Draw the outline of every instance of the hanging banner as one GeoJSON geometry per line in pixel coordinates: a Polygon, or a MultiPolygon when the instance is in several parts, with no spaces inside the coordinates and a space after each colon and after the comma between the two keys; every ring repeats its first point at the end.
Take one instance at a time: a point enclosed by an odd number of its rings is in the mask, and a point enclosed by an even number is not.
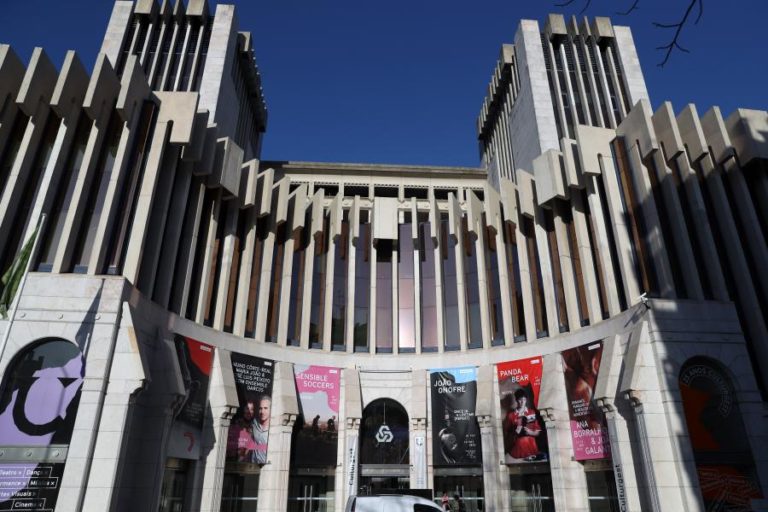
{"type": "Polygon", "coordinates": [[[176,334],[174,340],[178,360],[188,395],[187,399],[173,424],[168,442],[168,456],[177,458],[190,459],[199,459],[203,425],[208,397],[208,393],[214,353],[214,347],[190,338],[176,334]]]}
{"type": "Polygon", "coordinates": [[[353,496],[357,495],[358,489],[358,435],[349,435],[347,438],[346,460],[347,482],[347,496],[353,496]]]}
{"type": "Polygon", "coordinates": [[[566,390],[568,401],[571,431],[575,460],[605,459],[611,457],[609,436],[604,415],[594,401],[594,389],[597,381],[603,346],[601,341],[571,349],[562,352],[566,390]]]}
{"type": "Polygon", "coordinates": [[[55,509],[65,463],[43,463],[35,464],[13,463],[0,463],[0,511],[12,511],[51,512],[55,509]]]}
{"type": "Polygon", "coordinates": [[[0,464],[0,511],[11,510],[24,510],[42,512],[55,510],[65,462],[44,462],[41,455],[46,452],[58,454],[60,450],[54,448],[58,445],[69,446],[78,409],[85,372],[85,360],[79,349],[73,344],[62,339],[54,339],[27,350],[9,367],[3,382],[0,398],[0,444],[3,448],[3,460],[0,464]],[[18,457],[15,461],[10,447],[17,447],[18,457]]]}
{"type": "Polygon", "coordinates": [[[501,409],[503,421],[503,431],[505,462],[511,464],[545,461],[548,459],[548,449],[546,429],[537,409],[542,375],[543,361],[541,356],[502,363],[497,364],[497,371],[501,409]]]}
{"type": "Polygon", "coordinates": [[[466,367],[462,368],[430,370],[434,466],[471,465],[479,465],[482,461],[479,426],[475,416],[475,411],[477,392],[477,376],[475,367],[466,367]]]}
{"type": "Polygon", "coordinates": [[[267,463],[267,453],[272,400],[272,392],[274,372],[274,361],[232,352],[231,357],[232,367],[239,405],[238,411],[231,423],[228,436],[226,460],[230,462],[245,462],[263,464],[267,463]]]}
{"type": "Polygon", "coordinates": [[[292,465],[307,466],[337,466],[339,404],[340,392],[340,369],[321,366],[294,365],[295,380],[301,407],[300,423],[296,428],[292,446],[292,465]]]}

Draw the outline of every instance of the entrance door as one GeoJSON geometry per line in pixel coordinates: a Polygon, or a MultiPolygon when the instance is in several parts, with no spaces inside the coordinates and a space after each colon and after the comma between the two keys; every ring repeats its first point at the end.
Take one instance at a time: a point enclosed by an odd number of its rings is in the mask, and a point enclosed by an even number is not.
{"type": "Polygon", "coordinates": [[[289,487],[288,512],[330,512],[334,510],[334,482],[335,480],[333,476],[314,475],[304,475],[291,475],[289,487]]]}
{"type": "Polygon", "coordinates": [[[410,482],[408,477],[398,476],[364,476],[360,478],[360,495],[370,495],[396,493],[410,488],[410,482]]]}

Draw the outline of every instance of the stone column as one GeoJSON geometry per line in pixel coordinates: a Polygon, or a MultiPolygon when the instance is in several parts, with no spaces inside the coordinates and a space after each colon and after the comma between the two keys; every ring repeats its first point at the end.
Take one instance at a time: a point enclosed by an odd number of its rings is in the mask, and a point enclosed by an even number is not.
{"type": "Polygon", "coordinates": [[[206,443],[203,447],[203,452],[207,454],[203,476],[200,507],[201,512],[216,512],[220,510],[222,487],[226,461],[226,448],[230,423],[237,410],[237,406],[221,406],[212,408],[213,420],[206,443]]]}
{"type": "Polygon", "coordinates": [[[281,512],[287,510],[287,500],[290,464],[291,443],[293,426],[298,416],[299,411],[294,378],[293,365],[289,363],[276,362],[273,391],[272,412],[270,423],[267,462],[261,469],[259,487],[258,512],[281,512]]]}
{"type": "Polygon", "coordinates": [[[636,438],[640,448],[642,460],[638,461],[643,469],[642,473],[643,483],[646,490],[645,494],[646,500],[646,504],[650,512],[657,512],[661,510],[661,507],[654,473],[650,468],[652,461],[648,439],[646,419],[640,393],[631,389],[626,395],[629,400],[634,414],[636,430],[636,438]]]}
{"type": "Polygon", "coordinates": [[[625,418],[617,410],[618,405],[612,400],[605,399],[597,401],[606,419],[611,449],[611,457],[619,504],[619,511],[641,511],[642,509],[634,466],[631,442],[625,418]]]}
{"type": "Polygon", "coordinates": [[[280,424],[270,426],[270,432],[267,464],[263,466],[260,474],[258,508],[258,512],[281,512],[287,510],[288,500],[288,489],[290,465],[291,437],[294,424],[297,418],[297,414],[283,413],[280,418],[280,424]]]}
{"type": "Polygon", "coordinates": [[[211,414],[204,428],[205,439],[202,453],[205,454],[205,466],[202,484],[200,508],[201,512],[216,512],[220,510],[221,498],[226,459],[226,448],[230,423],[236,413],[239,404],[233,376],[230,355],[229,351],[216,349],[212,371],[209,394],[209,401],[211,409],[211,414]]]}
{"type": "Polygon", "coordinates": [[[548,437],[549,459],[555,509],[585,512],[589,512],[588,498],[585,475],[583,466],[573,459],[571,435],[567,411],[557,411],[552,408],[539,409],[539,411],[544,421],[548,437]]]}
{"type": "Polygon", "coordinates": [[[357,495],[358,489],[359,459],[359,435],[361,418],[355,418],[347,417],[345,424],[345,435],[344,440],[345,446],[344,459],[342,462],[344,469],[344,481],[342,487],[342,492],[340,493],[341,503],[345,503],[349,497],[357,495]]]}
{"type": "Polygon", "coordinates": [[[502,472],[500,471],[498,447],[494,433],[494,423],[492,415],[476,416],[480,429],[482,453],[484,500],[484,511],[497,512],[502,510],[503,494],[507,492],[508,484],[502,481],[502,472]]]}

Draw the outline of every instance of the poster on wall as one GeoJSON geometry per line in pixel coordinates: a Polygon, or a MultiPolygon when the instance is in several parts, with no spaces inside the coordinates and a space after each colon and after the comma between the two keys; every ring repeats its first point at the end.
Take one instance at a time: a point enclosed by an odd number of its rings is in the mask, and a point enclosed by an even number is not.
{"type": "Polygon", "coordinates": [[[227,446],[226,461],[231,462],[243,462],[261,464],[267,463],[267,453],[272,400],[272,392],[274,372],[274,361],[232,352],[231,357],[232,367],[239,405],[238,410],[230,425],[227,446]]]}
{"type": "Polygon", "coordinates": [[[505,460],[507,464],[527,463],[548,460],[548,447],[546,429],[537,409],[541,385],[543,360],[541,356],[531,358],[506,362],[497,364],[497,371],[502,419],[505,460]]]}
{"type": "Polygon", "coordinates": [[[21,510],[35,512],[51,512],[55,509],[65,463],[46,463],[30,464],[9,462],[0,464],[0,511],[21,510]]]}
{"type": "Polygon", "coordinates": [[[208,392],[214,355],[214,347],[196,340],[176,334],[174,338],[174,343],[180,367],[187,391],[187,398],[181,410],[175,419],[168,442],[168,455],[177,458],[195,459],[199,458],[203,425],[208,398],[208,392]]]}
{"type": "MultiPolygon", "coordinates": [[[[9,367],[3,380],[2,394],[0,398],[0,446],[11,447],[38,448],[36,457],[50,445],[69,445],[78,409],[85,372],[85,360],[77,346],[63,339],[53,339],[36,345],[28,350],[9,367]]],[[[52,511],[55,507],[65,463],[28,460],[17,462],[10,461],[0,463],[0,510],[52,511]]]]}
{"type": "Polygon", "coordinates": [[[571,433],[575,460],[588,460],[609,458],[611,454],[609,436],[604,415],[594,401],[594,390],[597,381],[603,346],[601,341],[563,351],[562,355],[564,367],[564,374],[569,411],[571,433]]]}
{"type": "Polygon", "coordinates": [[[713,362],[703,358],[694,358],[683,365],[679,377],[680,392],[701,491],[706,510],[749,511],[753,500],[763,498],[747,432],[737,396],[727,373],[713,362]]]}
{"type": "Polygon", "coordinates": [[[482,461],[479,426],[475,416],[475,411],[477,392],[477,374],[474,367],[430,370],[434,466],[479,465],[482,461]]]}
{"type": "Polygon", "coordinates": [[[292,465],[305,466],[335,466],[337,461],[339,408],[340,390],[340,369],[321,366],[294,365],[295,382],[300,402],[301,412],[292,445],[292,465]]]}

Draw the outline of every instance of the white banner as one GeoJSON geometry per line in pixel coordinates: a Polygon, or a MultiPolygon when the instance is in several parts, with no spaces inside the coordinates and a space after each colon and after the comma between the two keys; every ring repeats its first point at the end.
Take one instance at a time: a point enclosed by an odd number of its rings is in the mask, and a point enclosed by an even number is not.
{"type": "Polygon", "coordinates": [[[346,477],[347,487],[347,496],[356,496],[358,488],[358,435],[347,435],[346,462],[347,473],[346,477]]]}
{"type": "Polygon", "coordinates": [[[416,435],[414,441],[414,483],[413,488],[418,489],[427,489],[427,470],[425,444],[425,436],[421,435],[416,435]]]}

